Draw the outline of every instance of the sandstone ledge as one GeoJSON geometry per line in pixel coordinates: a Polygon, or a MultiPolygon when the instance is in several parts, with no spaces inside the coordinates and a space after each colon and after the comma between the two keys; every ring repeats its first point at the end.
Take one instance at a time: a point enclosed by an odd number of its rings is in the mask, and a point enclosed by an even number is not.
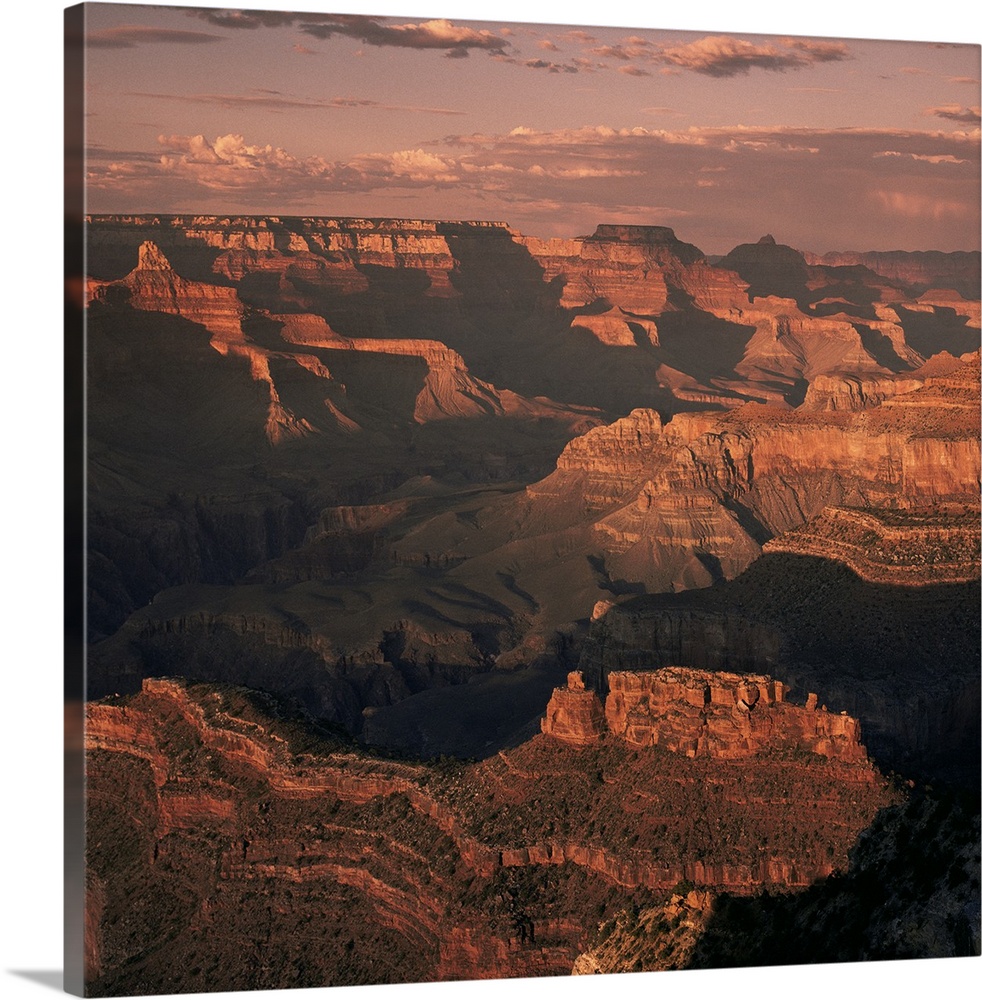
{"type": "Polygon", "coordinates": [[[864,580],[875,583],[908,586],[962,583],[980,579],[980,530],[978,509],[970,507],[897,511],[870,511],[828,506],[819,515],[798,528],[768,541],[763,548],[766,553],[778,552],[832,559],[845,564],[864,580]]]}
{"type": "MultiPolygon", "coordinates": [[[[869,767],[858,721],[844,714],[837,715],[819,707],[817,695],[811,693],[804,707],[784,702],[784,683],[768,676],[697,670],[685,667],[671,667],[648,671],[614,672],[608,675],[609,693],[600,717],[598,695],[585,689],[582,673],[570,673],[567,687],[555,689],[542,724],[542,732],[577,747],[596,743],[605,731],[635,747],[659,747],[685,756],[732,760],[752,757],[763,752],[788,753],[805,752],[839,762],[869,767]]],[[[872,781],[874,772],[870,768],[866,779],[872,781]]]]}

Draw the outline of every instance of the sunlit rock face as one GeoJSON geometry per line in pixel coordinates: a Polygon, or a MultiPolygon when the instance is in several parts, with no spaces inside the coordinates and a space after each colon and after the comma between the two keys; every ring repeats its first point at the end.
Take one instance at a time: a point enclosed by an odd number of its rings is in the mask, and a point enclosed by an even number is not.
{"type": "Polygon", "coordinates": [[[570,672],[566,687],[555,689],[547,707],[545,716],[541,724],[542,732],[574,745],[588,745],[598,741],[604,728],[603,707],[596,693],[585,688],[583,677],[580,672],[570,672]]]}
{"type": "MultiPolygon", "coordinates": [[[[823,705],[819,711],[817,694],[810,694],[804,707],[784,701],[784,684],[768,676],[702,671],[684,667],[671,667],[650,671],[610,672],[606,677],[608,692],[601,717],[598,695],[586,689],[582,673],[570,673],[567,686],[555,689],[542,724],[543,733],[577,746],[596,742],[605,730],[636,747],[658,747],[690,757],[704,756],[724,760],[748,758],[764,751],[805,751],[845,763],[868,764],[858,721],[844,714],[829,713],[823,705]]],[[[872,769],[866,775],[872,781],[872,769]]]]}

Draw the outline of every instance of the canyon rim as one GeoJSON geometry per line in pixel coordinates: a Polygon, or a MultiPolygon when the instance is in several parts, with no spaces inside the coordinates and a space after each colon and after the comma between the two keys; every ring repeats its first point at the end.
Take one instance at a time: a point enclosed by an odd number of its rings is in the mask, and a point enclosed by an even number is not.
{"type": "Polygon", "coordinates": [[[88,4],[67,11],[67,50],[86,57],[77,234],[85,269],[66,283],[84,330],[84,688],[79,688],[85,792],[77,947],[65,970],[75,992],[111,996],[979,955],[979,94],[977,46],[320,13],[88,4]]]}

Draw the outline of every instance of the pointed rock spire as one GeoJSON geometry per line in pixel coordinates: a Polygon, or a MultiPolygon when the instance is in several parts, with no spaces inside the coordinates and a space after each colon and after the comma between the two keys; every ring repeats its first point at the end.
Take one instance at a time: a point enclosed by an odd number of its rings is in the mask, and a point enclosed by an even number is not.
{"type": "Polygon", "coordinates": [[[154,242],[149,240],[143,242],[139,249],[139,256],[137,270],[149,270],[168,271],[172,270],[171,264],[164,254],[154,242]]]}

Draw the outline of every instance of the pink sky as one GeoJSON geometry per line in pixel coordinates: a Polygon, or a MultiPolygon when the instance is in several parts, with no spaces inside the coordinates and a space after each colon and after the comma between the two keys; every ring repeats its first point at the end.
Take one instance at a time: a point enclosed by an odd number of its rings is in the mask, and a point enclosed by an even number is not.
{"type": "Polygon", "coordinates": [[[726,28],[689,32],[472,21],[456,17],[315,15],[92,4],[88,21],[88,211],[298,214],[500,219],[531,235],[552,236],[590,233],[599,222],[662,223],[711,254],[772,232],[779,241],[810,249],[976,249],[979,245],[979,48],[974,45],[736,34],[726,28]]]}

